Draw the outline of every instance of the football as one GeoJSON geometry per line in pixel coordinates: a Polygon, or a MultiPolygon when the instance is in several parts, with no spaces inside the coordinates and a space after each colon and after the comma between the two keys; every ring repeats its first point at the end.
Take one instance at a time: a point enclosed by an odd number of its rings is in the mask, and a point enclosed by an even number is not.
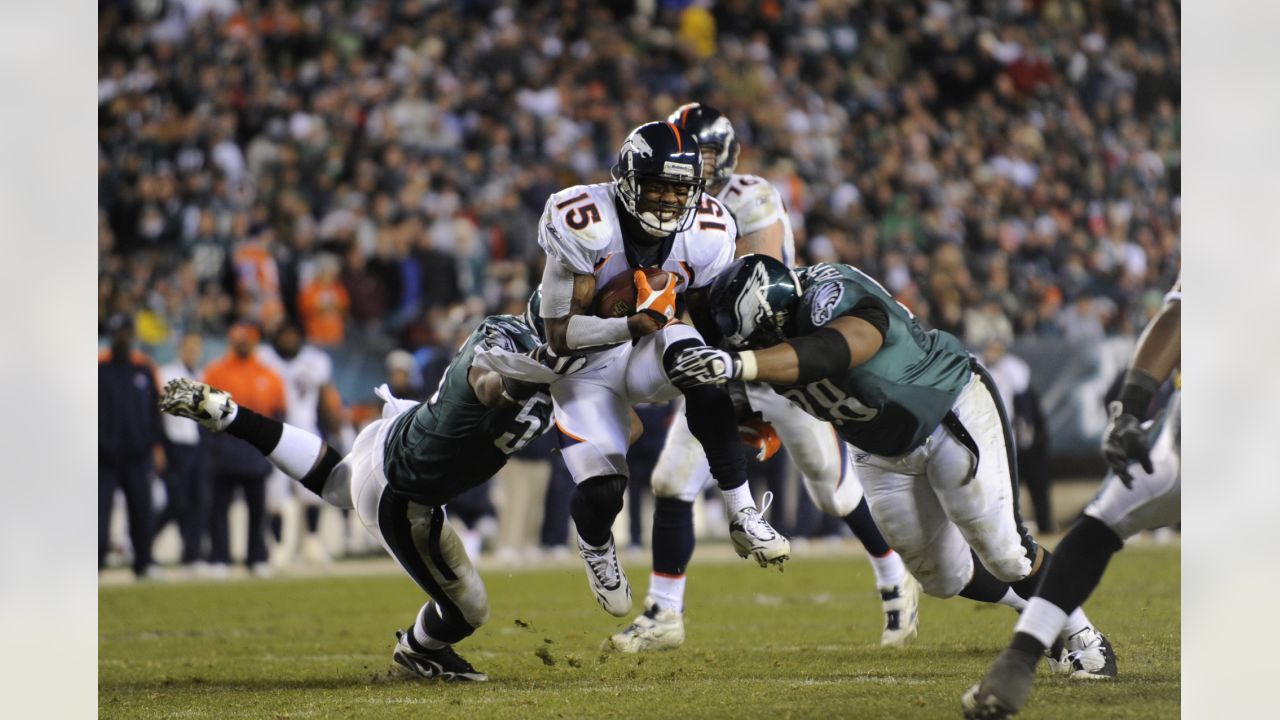
{"type": "MultiPolygon", "coordinates": [[[[633,269],[617,275],[597,291],[594,303],[594,315],[604,318],[627,317],[635,311],[636,291],[633,280],[633,269]]],[[[644,271],[652,287],[656,290],[663,289],[669,277],[663,269],[655,267],[644,267],[644,271]]]]}

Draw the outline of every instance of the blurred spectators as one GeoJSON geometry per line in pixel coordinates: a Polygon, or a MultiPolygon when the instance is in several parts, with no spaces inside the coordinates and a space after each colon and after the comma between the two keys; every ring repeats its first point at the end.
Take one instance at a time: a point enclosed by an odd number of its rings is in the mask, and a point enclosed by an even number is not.
{"type": "Polygon", "coordinates": [[[436,327],[444,317],[472,319],[522,300],[541,271],[533,228],[549,192],[573,183],[605,181],[619,142],[630,128],[694,99],[726,111],[745,143],[741,170],[759,173],[779,187],[790,211],[802,259],[853,262],[884,281],[925,322],[963,334],[1099,336],[1140,328],[1145,290],[1171,285],[1180,255],[1180,5],[1173,0],[899,1],[763,3],[443,3],[420,0],[147,3],[116,0],[99,3],[99,319],[124,309],[147,319],[145,342],[188,331],[221,333],[233,320],[250,319],[270,331],[287,315],[302,322],[313,343],[360,342],[385,352],[397,344],[412,352],[451,340],[436,327]]]}
{"type": "MultiPolygon", "coordinates": [[[[265,509],[267,478],[273,467],[263,454],[243,440],[224,433],[214,433],[209,436],[212,449],[213,474],[210,525],[210,563],[215,577],[227,577],[230,562],[229,511],[235,489],[240,488],[248,510],[246,563],[253,574],[262,576],[270,573],[266,543],[267,525],[265,509]]],[[[206,369],[203,381],[230,393],[237,403],[268,417],[284,421],[286,409],[286,390],[281,376],[256,358],[256,353],[260,335],[256,327],[245,321],[232,326],[228,336],[229,350],[224,357],[210,364],[206,369]]]]}
{"type": "Polygon", "coordinates": [[[151,483],[152,471],[164,471],[163,437],[158,407],[159,393],[155,367],[146,356],[134,351],[134,322],[125,314],[113,314],[105,324],[110,338],[110,347],[99,352],[98,385],[98,479],[99,489],[98,512],[98,569],[103,570],[108,549],[110,520],[116,492],[123,491],[127,510],[128,530],[133,552],[132,570],[138,578],[148,577],[152,570],[153,515],[151,483]]]}
{"type": "MultiPolygon", "coordinates": [[[[163,413],[161,417],[165,437],[166,469],[162,475],[166,491],[166,506],[156,518],[154,532],[157,536],[170,520],[177,524],[181,539],[180,563],[193,573],[197,562],[203,561],[203,547],[210,505],[210,496],[207,443],[202,442],[203,432],[195,421],[163,413]]],[[[161,382],[166,384],[177,378],[200,379],[203,355],[203,342],[200,334],[183,335],[175,360],[160,367],[161,382]]]]}

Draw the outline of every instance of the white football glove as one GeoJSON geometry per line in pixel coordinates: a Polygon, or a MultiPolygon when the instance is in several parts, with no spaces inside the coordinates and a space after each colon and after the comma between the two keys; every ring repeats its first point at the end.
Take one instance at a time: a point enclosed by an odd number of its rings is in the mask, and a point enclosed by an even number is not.
{"type": "Polygon", "coordinates": [[[722,350],[708,346],[699,346],[680,351],[668,377],[677,388],[686,389],[703,385],[719,385],[741,377],[742,363],[736,352],[722,350]]]}

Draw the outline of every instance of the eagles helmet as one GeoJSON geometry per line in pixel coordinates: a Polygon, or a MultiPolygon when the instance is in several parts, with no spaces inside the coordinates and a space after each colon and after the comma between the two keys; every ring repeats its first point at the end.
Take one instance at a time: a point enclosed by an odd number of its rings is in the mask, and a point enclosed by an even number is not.
{"type": "Polygon", "coordinates": [[[694,102],[682,106],[669,116],[668,121],[686,129],[695,136],[702,150],[711,149],[715,152],[715,162],[709,182],[714,186],[727,181],[735,170],[741,148],[730,120],[718,110],[710,106],[694,102]]]}
{"type": "Polygon", "coordinates": [[[621,146],[617,163],[612,169],[615,186],[625,208],[649,235],[660,238],[688,229],[693,220],[703,187],[701,154],[696,140],[691,133],[669,122],[650,122],[635,128],[621,146]],[[674,203],[645,201],[641,196],[641,184],[646,181],[656,181],[689,186],[689,193],[682,203],[674,203]]]}
{"type": "Polygon", "coordinates": [[[781,261],[765,254],[749,254],[734,261],[717,278],[710,288],[710,300],[713,317],[726,341],[736,349],[760,349],[785,341],[794,327],[793,319],[801,296],[801,288],[798,276],[781,261]]]}
{"type": "Polygon", "coordinates": [[[548,343],[544,320],[540,314],[541,296],[541,285],[538,285],[529,298],[523,318],[525,323],[532,329],[536,337],[540,343],[548,343]]]}

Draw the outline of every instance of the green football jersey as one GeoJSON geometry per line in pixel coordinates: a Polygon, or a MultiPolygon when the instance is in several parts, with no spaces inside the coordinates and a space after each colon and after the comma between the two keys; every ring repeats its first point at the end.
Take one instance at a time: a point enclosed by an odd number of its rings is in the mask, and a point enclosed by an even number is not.
{"type": "Polygon", "coordinates": [[[431,505],[442,505],[463,492],[485,482],[504,466],[509,456],[549,429],[551,425],[552,403],[546,391],[540,391],[518,407],[490,408],[480,402],[469,382],[468,374],[478,345],[487,344],[485,328],[496,328],[506,350],[525,353],[537,346],[538,340],[530,328],[518,317],[507,315],[488,316],[470,336],[447,369],[434,395],[425,403],[395,419],[388,437],[384,460],[384,471],[391,486],[404,495],[418,502],[431,505]]]}
{"type": "Polygon", "coordinates": [[[902,306],[876,281],[852,266],[824,263],[797,270],[802,292],[795,318],[796,335],[808,335],[866,300],[881,306],[889,318],[883,346],[870,360],[856,367],[809,384],[775,388],[815,417],[831,422],[845,440],[861,450],[880,456],[900,456],[918,447],[940,423],[971,376],[970,354],[959,340],[946,332],[922,330],[909,310],[902,306]]]}

